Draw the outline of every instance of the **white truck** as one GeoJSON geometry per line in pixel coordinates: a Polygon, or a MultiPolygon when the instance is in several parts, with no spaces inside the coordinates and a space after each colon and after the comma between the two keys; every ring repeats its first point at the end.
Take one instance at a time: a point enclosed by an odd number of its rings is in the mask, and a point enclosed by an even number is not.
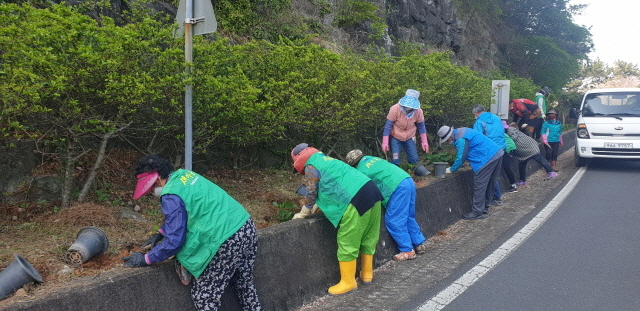
{"type": "Polygon", "coordinates": [[[579,111],[572,107],[570,117],[578,120],[576,133],[577,137],[575,145],[575,165],[579,167],[587,164],[588,159],[597,158],[626,159],[640,159],[640,88],[613,88],[609,89],[595,89],[586,92],[579,111]]]}

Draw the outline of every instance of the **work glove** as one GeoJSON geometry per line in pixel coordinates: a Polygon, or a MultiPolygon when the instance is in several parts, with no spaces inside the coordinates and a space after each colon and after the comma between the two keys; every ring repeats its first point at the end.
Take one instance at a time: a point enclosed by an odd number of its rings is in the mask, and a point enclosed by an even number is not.
{"type": "Polygon", "coordinates": [[[137,252],[132,252],[129,256],[121,258],[124,262],[124,266],[132,268],[149,266],[148,265],[145,259],[145,254],[144,254],[137,252]]]}
{"type": "Polygon", "coordinates": [[[383,152],[385,152],[389,151],[389,136],[383,136],[381,146],[383,152]]]}
{"type": "Polygon", "coordinates": [[[301,211],[298,213],[294,214],[293,218],[291,219],[303,219],[310,215],[311,213],[311,209],[306,207],[307,206],[302,206],[301,211]]]}
{"type": "Polygon", "coordinates": [[[546,119],[546,115],[544,114],[545,113],[541,114],[541,117],[544,119],[546,119]]]}
{"type": "Polygon", "coordinates": [[[452,172],[450,167],[447,167],[445,171],[446,174],[451,174],[452,172]]]}
{"type": "Polygon", "coordinates": [[[149,250],[156,246],[157,244],[161,242],[164,237],[161,233],[157,233],[153,235],[141,246],[142,251],[143,250],[147,249],[149,250]]]}
{"type": "Polygon", "coordinates": [[[526,123],[525,123],[521,125],[521,128],[524,129],[529,125],[526,123]]]}
{"type": "Polygon", "coordinates": [[[301,219],[305,218],[310,215],[317,212],[318,208],[318,205],[316,204],[315,203],[311,209],[306,207],[307,206],[302,206],[300,212],[295,214],[294,215],[292,219],[301,219]]]}
{"type": "Polygon", "coordinates": [[[548,142],[548,138],[546,134],[542,135],[541,134],[541,138],[543,142],[546,146],[550,147],[549,143],[548,142]]]}
{"type": "Polygon", "coordinates": [[[425,153],[429,153],[429,146],[426,133],[422,133],[424,134],[420,134],[421,140],[421,144],[422,148],[425,153]]]}

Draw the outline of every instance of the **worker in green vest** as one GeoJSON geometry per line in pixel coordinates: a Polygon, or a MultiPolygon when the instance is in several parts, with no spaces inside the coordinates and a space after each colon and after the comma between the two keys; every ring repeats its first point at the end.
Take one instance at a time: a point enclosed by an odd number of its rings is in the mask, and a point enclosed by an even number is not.
{"type": "Polygon", "coordinates": [[[294,219],[304,218],[311,214],[312,206],[317,205],[331,223],[337,230],[338,257],[341,279],[339,283],[329,288],[328,292],[333,295],[341,295],[358,287],[355,277],[356,271],[356,260],[360,253],[361,261],[361,268],[360,277],[363,283],[371,283],[373,278],[373,259],[380,232],[381,208],[382,195],[373,181],[360,172],[341,161],[328,156],[305,143],[296,146],[291,153],[295,172],[305,175],[305,184],[308,192],[305,205],[301,209],[294,217],[294,219]]]}
{"type": "Polygon", "coordinates": [[[410,175],[396,165],[378,157],[364,155],[361,150],[356,149],[349,152],[346,156],[346,163],[357,169],[371,179],[380,190],[383,196],[383,205],[385,209],[385,222],[387,230],[397,244],[400,252],[392,257],[395,261],[401,261],[415,259],[417,253],[422,254],[426,252],[426,240],[415,218],[416,185],[410,175]]]}
{"type": "Polygon", "coordinates": [[[538,141],[541,139],[540,134],[543,122],[546,118],[547,110],[548,106],[547,105],[547,97],[552,93],[550,89],[546,86],[542,86],[538,92],[536,92],[535,96],[534,101],[538,106],[541,110],[541,114],[535,125],[534,133],[532,137],[538,141]]]}
{"type": "Polygon", "coordinates": [[[177,271],[183,284],[187,285],[195,277],[191,293],[196,310],[218,310],[220,306],[220,298],[228,284],[232,286],[244,310],[262,310],[254,284],[253,270],[257,251],[257,234],[255,226],[248,212],[234,199],[218,186],[195,172],[182,169],[175,171],[169,161],[156,155],[148,155],[138,160],[135,170],[138,180],[133,199],[137,199],[153,190],[154,195],[160,198],[162,210],[165,217],[165,222],[156,233],[141,248],[152,248],[148,253],[133,252],[128,256],[123,258],[125,267],[142,267],[163,261],[174,256],[179,263],[177,271]]]}

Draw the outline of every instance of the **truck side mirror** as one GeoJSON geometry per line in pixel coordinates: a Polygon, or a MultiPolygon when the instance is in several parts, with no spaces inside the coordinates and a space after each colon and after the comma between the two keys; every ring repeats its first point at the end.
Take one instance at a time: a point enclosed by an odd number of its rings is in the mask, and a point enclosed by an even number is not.
{"type": "Polygon", "coordinates": [[[569,113],[569,117],[572,119],[578,119],[578,112],[576,108],[571,108],[569,113]]]}

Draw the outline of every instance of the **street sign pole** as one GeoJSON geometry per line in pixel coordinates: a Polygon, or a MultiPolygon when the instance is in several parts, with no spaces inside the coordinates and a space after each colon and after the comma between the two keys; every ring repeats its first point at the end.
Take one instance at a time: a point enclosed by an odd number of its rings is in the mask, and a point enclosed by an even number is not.
{"type": "MultiPolygon", "coordinates": [[[[192,117],[192,105],[193,85],[189,83],[185,87],[185,170],[192,170],[192,152],[193,148],[192,135],[193,122],[192,117]]],[[[190,75],[190,68],[193,61],[192,44],[192,23],[193,11],[192,0],[186,0],[184,28],[185,46],[185,57],[186,67],[185,72],[188,79],[190,75]]]]}
{"type": "MultiPolygon", "coordinates": [[[[212,33],[217,30],[217,23],[211,2],[210,0],[181,0],[179,4],[176,20],[178,24],[178,29],[173,35],[178,38],[184,34],[185,42],[185,62],[186,64],[185,73],[188,78],[192,78],[190,76],[193,60],[193,36],[198,35],[212,33]],[[184,20],[180,19],[184,16],[184,20]]],[[[193,132],[193,118],[192,120],[193,106],[192,100],[193,94],[193,85],[189,83],[185,87],[185,169],[192,170],[193,132]]]]}

